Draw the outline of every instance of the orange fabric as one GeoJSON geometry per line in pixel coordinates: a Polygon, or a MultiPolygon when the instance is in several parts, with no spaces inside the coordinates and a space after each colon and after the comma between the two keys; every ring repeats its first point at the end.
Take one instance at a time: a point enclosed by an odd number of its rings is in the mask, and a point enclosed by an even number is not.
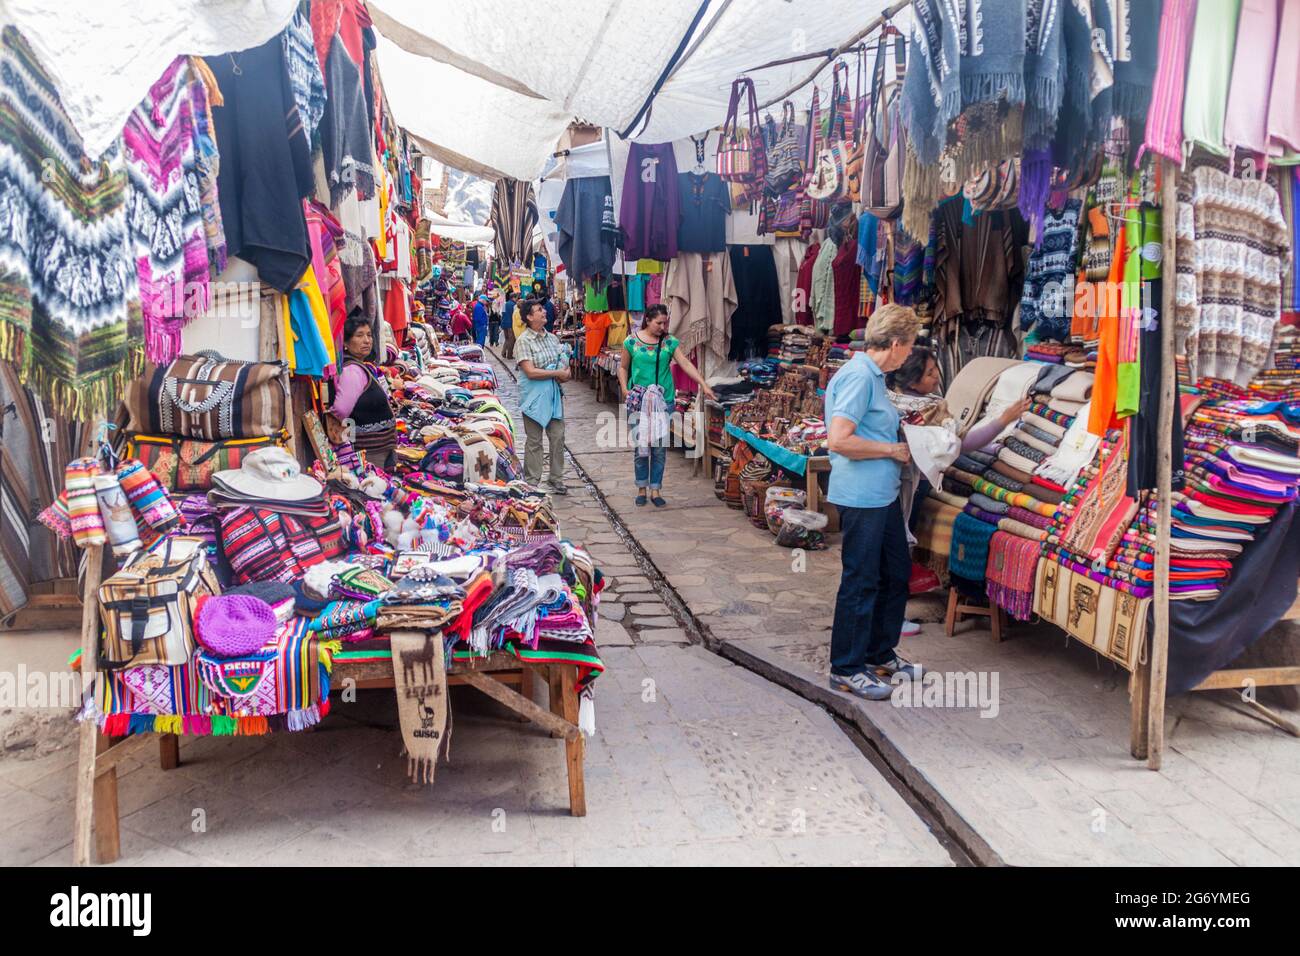
{"type": "Polygon", "coordinates": [[[606,312],[587,312],[584,316],[584,325],[586,330],[585,343],[585,357],[594,357],[599,355],[605,343],[607,333],[612,321],[610,314],[606,312]]]}
{"type": "Polygon", "coordinates": [[[1119,320],[1123,307],[1121,292],[1128,251],[1126,239],[1127,225],[1122,225],[1118,236],[1106,285],[1098,294],[1095,303],[1100,333],[1099,350],[1091,399],[1088,432],[1103,437],[1108,429],[1120,427],[1120,422],[1116,414],[1116,403],[1118,388],[1118,371],[1120,348],[1119,320]]]}

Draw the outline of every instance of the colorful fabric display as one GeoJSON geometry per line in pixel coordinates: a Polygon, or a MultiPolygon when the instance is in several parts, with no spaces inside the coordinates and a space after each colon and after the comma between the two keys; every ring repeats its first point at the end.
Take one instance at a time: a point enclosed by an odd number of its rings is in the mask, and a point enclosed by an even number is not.
{"type": "Polygon", "coordinates": [[[77,546],[82,548],[103,545],[107,539],[105,525],[100,513],[95,487],[95,477],[100,474],[99,461],[94,458],[81,458],[70,461],[65,470],[65,488],[67,495],[67,506],[73,539],[77,546]]]}
{"type": "Polygon", "coordinates": [[[164,534],[176,528],[180,522],[180,516],[165,490],[153,474],[138,460],[133,459],[121,463],[117,470],[117,477],[133,510],[141,521],[158,534],[164,534]]]}
{"type": "Polygon", "coordinates": [[[95,492],[100,514],[106,530],[107,538],[115,555],[120,557],[132,553],[142,547],[138,529],[128,501],[116,476],[112,474],[99,474],[94,477],[95,492]]]}

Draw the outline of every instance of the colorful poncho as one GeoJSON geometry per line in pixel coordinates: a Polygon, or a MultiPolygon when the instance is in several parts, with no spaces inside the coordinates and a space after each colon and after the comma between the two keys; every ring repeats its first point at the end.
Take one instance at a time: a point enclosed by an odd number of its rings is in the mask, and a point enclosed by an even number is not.
{"type": "Polygon", "coordinates": [[[127,226],[128,175],[119,147],[109,148],[96,165],[85,160],[80,139],[60,103],[55,90],[17,30],[8,26],[0,39],[0,359],[15,363],[21,379],[60,412],[80,421],[108,408],[143,367],[142,330],[137,278],[127,226]]]}
{"type": "Polygon", "coordinates": [[[181,324],[207,310],[209,285],[208,237],[205,231],[203,197],[191,69],[185,56],[175,59],[128,118],[123,133],[123,149],[131,185],[127,193],[128,227],[134,245],[144,324],[146,355],[152,363],[166,363],[181,353],[181,324]]]}

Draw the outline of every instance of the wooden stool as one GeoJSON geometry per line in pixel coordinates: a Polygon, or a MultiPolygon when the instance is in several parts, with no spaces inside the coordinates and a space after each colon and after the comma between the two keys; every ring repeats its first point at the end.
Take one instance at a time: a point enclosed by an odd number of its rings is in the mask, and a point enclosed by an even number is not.
{"type": "Polygon", "coordinates": [[[945,632],[947,636],[954,636],[956,624],[966,617],[989,617],[994,642],[1000,642],[1006,639],[1006,632],[1009,628],[1009,622],[1003,609],[991,603],[987,606],[975,605],[963,603],[956,587],[950,587],[945,620],[945,632]]]}

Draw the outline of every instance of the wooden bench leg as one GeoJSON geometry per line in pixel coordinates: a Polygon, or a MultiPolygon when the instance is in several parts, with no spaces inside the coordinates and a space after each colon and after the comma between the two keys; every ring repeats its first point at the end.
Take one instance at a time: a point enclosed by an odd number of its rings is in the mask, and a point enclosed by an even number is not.
{"type": "MultiPolygon", "coordinates": [[[[584,766],[585,739],[579,734],[565,742],[571,816],[581,817],[586,815],[584,766]]],[[[561,716],[573,725],[578,723],[580,705],[576,688],[577,670],[574,665],[552,666],[552,673],[557,672],[561,687],[560,701],[562,708],[561,716]]]]}
{"type": "Polygon", "coordinates": [[[993,639],[995,643],[1000,643],[1006,639],[1005,630],[1007,624],[1004,610],[991,602],[990,603],[990,622],[993,639]]]}
{"type": "MultiPolygon", "coordinates": [[[[521,671],[519,687],[519,691],[520,695],[530,700],[533,700],[534,674],[532,668],[525,664],[521,671]]],[[[521,722],[529,723],[529,718],[522,714],[518,714],[517,719],[521,722]]]]}
{"type": "MultiPolygon", "coordinates": [[[[93,787],[93,824],[95,848],[97,863],[108,864],[116,861],[121,854],[118,794],[116,768],[115,766],[95,776],[93,787]]],[[[102,753],[115,742],[110,738],[98,733],[96,743],[96,753],[102,753]]]]}
{"type": "Polygon", "coordinates": [[[180,765],[179,748],[179,736],[174,734],[164,734],[159,736],[160,754],[160,768],[165,771],[175,769],[180,765]]]}
{"type": "Polygon", "coordinates": [[[955,626],[957,619],[957,612],[959,600],[957,589],[954,587],[949,587],[948,600],[945,618],[945,634],[950,637],[955,635],[955,626]]]}

